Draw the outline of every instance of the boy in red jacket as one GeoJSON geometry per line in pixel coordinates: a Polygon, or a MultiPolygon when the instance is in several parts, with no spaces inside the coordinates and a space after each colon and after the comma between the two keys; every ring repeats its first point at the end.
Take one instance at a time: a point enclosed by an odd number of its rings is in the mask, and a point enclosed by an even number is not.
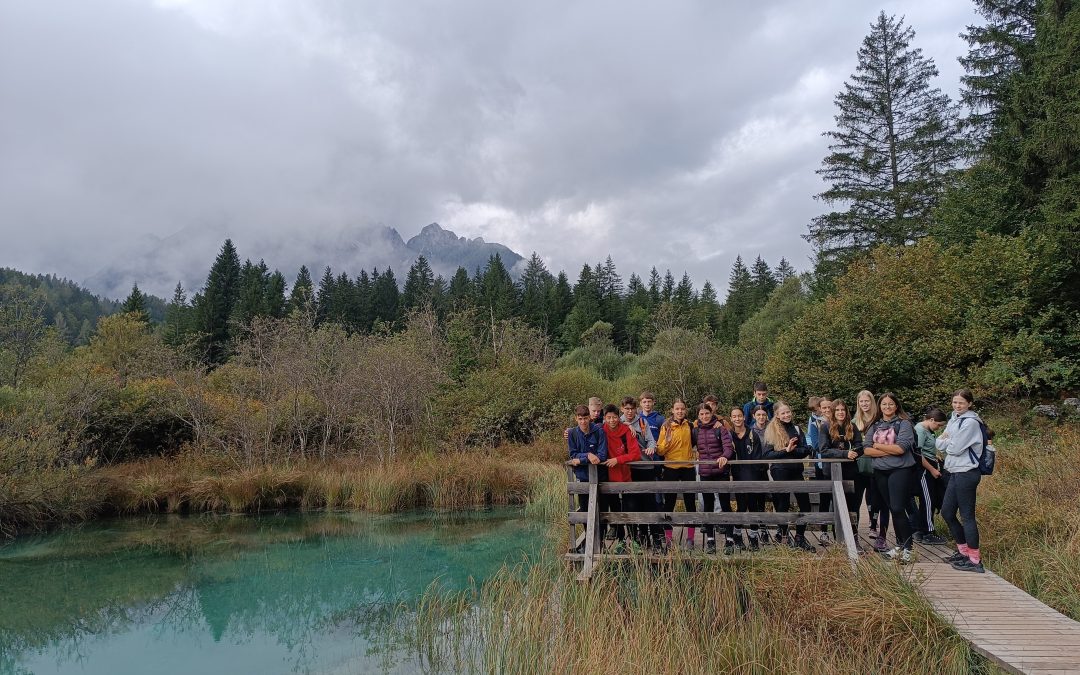
{"type": "MultiPolygon", "coordinates": [[[[608,482],[628,482],[632,479],[629,463],[641,459],[640,447],[636,435],[630,427],[621,421],[619,408],[614,405],[607,405],[604,409],[604,422],[603,429],[607,439],[608,457],[604,464],[608,469],[608,482]]],[[[623,510],[620,495],[608,495],[608,507],[611,512],[619,512],[623,510]]],[[[621,524],[614,528],[616,540],[624,540],[626,529],[621,524]]]]}

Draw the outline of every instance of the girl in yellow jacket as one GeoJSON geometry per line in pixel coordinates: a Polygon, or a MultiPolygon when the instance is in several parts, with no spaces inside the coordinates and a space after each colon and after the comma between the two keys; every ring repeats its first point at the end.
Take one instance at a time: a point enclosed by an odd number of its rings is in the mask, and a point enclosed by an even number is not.
{"type": "MultiPolygon", "coordinates": [[[[694,451],[692,443],[691,424],[687,417],[687,407],[684,401],[677,399],[674,403],[670,416],[660,429],[656,448],[657,454],[667,460],[683,460],[683,462],[694,459],[694,451]]],[[[662,472],[662,481],[693,481],[697,479],[693,465],[675,461],[669,461],[664,464],[662,472]]],[[[696,511],[696,493],[683,493],[682,498],[685,511],[691,513],[696,511]]],[[[666,512],[674,512],[677,499],[676,493],[664,493],[664,508],[666,512]]],[[[687,539],[692,549],[696,529],[690,526],[687,531],[687,539]]],[[[665,526],[666,543],[670,546],[673,538],[673,532],[671,526],[665,526]]]]}

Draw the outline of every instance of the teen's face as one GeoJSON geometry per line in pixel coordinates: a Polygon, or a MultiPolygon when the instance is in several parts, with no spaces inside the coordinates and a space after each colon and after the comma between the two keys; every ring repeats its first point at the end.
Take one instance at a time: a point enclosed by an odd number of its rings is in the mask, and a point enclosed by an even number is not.
{"type": "Polygon", "coordinates": [[[866,396],[861,396],[858,401],[858,406],[862,412],[867,413],[871,410],[872,406],[872,401],[870,397],[866,396]]]}
{"type": "Polygon", "coordinates": [[[734,427],[739,428],[743,427],[745,422],[744,415],[741,409],[732,409],[729,414],[731,423],[734,427]]]}
{"type": "Polygon", "coordinates": [[[819,414],[824,417],[830,417],[833,410],[833,405],[831,401],[822,401],[819,405],[819,414]]]}
{"type": "Polygon", "coordinates": [[[698,418],[699,422],[706,424],[712,421],[713,415],[712,409],[707,406],[698,412],[698,418]]]}
{"type": "Polygon", "coordinates": [[[924,427],[931,432],[935,432],[941,428],[943,424],[935,420],[928,419],[924,421],[924,427]]]}
{"type": "Polygon", "coordinates": [[[760,404],[762,404],[766,402],[768,396],[767,391],[754,391],[755,400],[760,404]]]}
{"type": "Polygon", "coordinates": [[[895,402],[890,398],[883,398],[879,405],[882,415],[887,418],[891,418],[896,414],[897,406],[895,402]]]}
{"type": "Polygon", "coordinates": [[[842,422],[846,420],[847,416],[847,411],[846,406],[841,405],[835,406],[834,413],[834,417],[838,422],[842,422]]]}
{"type": "Polygon", "coordinates": [[[603,406],[600,404],[594,403],[590,403],[589,408],[591,415],[595,418],[598,416],[603,406]]]}
{"type": "Polygon", "coordinates": [[[642,398],[640,402],[642,411],[646,414],[650,414],[654,408],[654,400],[650,398],[642,398]]]}
{"type": "Polygon", "coordinates": [[[687,411],[686,406],[682,403],[676,403],[673,407],[673,417],[677,420],[681,420],[685,419],[687,411]]]}
{"type": "Polygon", "coordinates": [[[605,424],[612,429],[618,428],[619,422],[619,418],[617,414],[613,412],[609,412],[604,415],[605,424]]]}
{"type": "Polygon", "coordinates": [[[793,420],[793,412],[790,407],[784,406],[779,409],[776,413],[776,415],[782,422],[789,423],[793,420]]]}
{"type": "Polygon", "coordinates": [[[632,420],[635,416],[635,410],[633,406],[627,405],[628,406],[623,406],[622,411],[624,416],[627,421],[632,420]]]}
{"type": "Polygon", "coordinates": [[[715,414],[716,412],[717,407],[717,403],[715,402],[711,402],[711,401],[706,403],[706,404],[712,413],[715,414]]]}
{"type": "Polygon", "coordinates": [[[768,415],[766,411],[762,410],[757,410],[759,411],[755,411],[753,415],[756,423],[759,427],[765,427],[768,421],[768,415]]]}
{"type": "Polygon", "coordinates": [[[576,421],[579,428],[584,431],[588,431],[590,424],[591,420],[589,416],[581,415],[576,416],[576,421]]]}
{"type": "Polygon", "coordinates": [[[952,398],[952,408],[957,415],[962,414],[968,411],[972,405],[966,398],[957,395],[952,398]]]}

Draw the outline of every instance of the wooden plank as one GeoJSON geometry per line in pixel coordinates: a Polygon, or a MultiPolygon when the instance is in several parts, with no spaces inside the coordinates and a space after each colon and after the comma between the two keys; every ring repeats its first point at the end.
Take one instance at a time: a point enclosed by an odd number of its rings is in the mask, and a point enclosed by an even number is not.
{"type": "MultiPolygon", "coordinates": [[[[753,493],[757,494],[780,493],[829,493],[833,490],[831,481],[668,481],[606,482],[600,484],[601,494],[616,494],[685,493],[740,494],[753,493]]],[[[578,482],[568,482],[567,489],[570,494],[580,494],[589,492],[589,484],[578,482]]],[[[853,481],[844,481],[843,488],[853,490],[853,481]]]]}
{"type": "Polygon", "coordinates": [[[833,506],[835,517],[835,534],[840,537],[845,549],[853,571],[857,568],[859,553],[857,549],[849,515],[845,492],[848,488],[842,478],[842,466],[835,462],[831,467],[831,473],[833,492],[833,506]]]}
{"type": "MultiPolygon", "coordinates": [[[[599,517],[602,522],[609,524],[654,524],[676,526],[707,525],[729,525],[752,526],[757,524],[772,525],[788,524],[793,525],[803,524],[808,525],[830,524],[833,519],[831,513],[814,512],[810,513],[790,512],[781,513],[765,512],[758,513],[694,512],[600,512],[599,517]]],[[[586,522],[587,515],[578,511],[567,514],[570,521],[576,523],[586,522]]]]}
{"type": "Polygon", "coordinates": [[[589,501],[586,516],[586,534],[584,563],[578,580],[586,580],[591,577],[595,563],[595,556],[599,552],[600,542],[599,500],[598,485],[598,474],[596,465],[590,465],[588,469],[589,477],[589,501]]]}

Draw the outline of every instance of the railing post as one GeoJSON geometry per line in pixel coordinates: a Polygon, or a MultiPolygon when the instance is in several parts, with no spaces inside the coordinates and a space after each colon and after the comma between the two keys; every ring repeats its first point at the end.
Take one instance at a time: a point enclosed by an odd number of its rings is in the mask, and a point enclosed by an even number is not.
{"type": "Polygon", "coordinates": [[[855,569],[859,558],[855,540],[855,536],[851,525],[846,495],[843,486],[842,464],[834,461],[831,465],[831,472],[836,530],[836,534],[842,537],[851,566],[855,569]]]}
{"type": "Polygon", "coordinates": [[[591,576],[595,563],[595,557],[599,550],[600,543],[598,474],[597,465],[589,463],[588,470],[589,479],[588,498],[588,505],[586,519],[585,546],[584,562],[578,580],[586,580],[591,576]]]}

